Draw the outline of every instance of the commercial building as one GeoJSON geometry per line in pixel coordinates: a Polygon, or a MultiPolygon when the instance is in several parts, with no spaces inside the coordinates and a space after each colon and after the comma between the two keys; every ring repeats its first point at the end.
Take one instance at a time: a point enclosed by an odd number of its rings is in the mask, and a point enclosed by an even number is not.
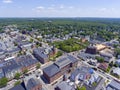
{"type": "Polygon", "coordinates": [[[49,83],[53,82],[54,81],[59,78],[66,73],[69,73],[74,70],[77,65],[78,60],[72,56],[71,55],[67,55],[67,56],[61,58],[51,65],[43,69],[43,75],[46,79],[48,82],[49,83]]]}

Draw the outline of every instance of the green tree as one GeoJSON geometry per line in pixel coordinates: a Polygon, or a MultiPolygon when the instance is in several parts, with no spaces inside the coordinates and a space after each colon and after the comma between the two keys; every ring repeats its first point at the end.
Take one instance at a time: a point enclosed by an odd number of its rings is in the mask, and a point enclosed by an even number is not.
{"type": "Polygon", "coordinates": [[[84,86],[80,87],[77,87],[77,90],[86,90],[86,87],[84,86]]]}
{"type": "Polygon", "coordinates": [[[4,77],[5,78],[1,78],[0,81],[0,87],[5,87],[7,85],[8,79],[4,77]]]}
{"type": "Polygon", "coordinates": [[[40,64],[39,62],[36,67],[36,69],[39,69],[41,65],[40,64]]]}
{"type": "Polygon", "coordinates": [[[58,51],[57,54],[56,58],[57,57],[62,56],[63,52],[62,54],[62,51],[58,51]]]}
{"type": "Polygon", "coordinates": [[[25,69],[23,72],[23,74],[26,74],[28,71],[28,69],[25,69]]]}
{"type": "Polygon", "coordinates": [[[14,78],[18,80],[19,78],[20,80],[21,73],[16,73],[14,78]]]}
{"type": "Polygon", "coordinates": [[[101,63],[104,62],[104,58],[98,56],[94,57],[98,60],[97,61],[101,63]]]}
{"type": "Polygon", "coordinates": [[[31,37],[30,40],[31,43],[34,41],[31,37]]]}
{"type": "Polygon", "coordinates": [[[22,82],[18,81],[14,83],[14,86],[21,84],[21,83],[22,82]]]}

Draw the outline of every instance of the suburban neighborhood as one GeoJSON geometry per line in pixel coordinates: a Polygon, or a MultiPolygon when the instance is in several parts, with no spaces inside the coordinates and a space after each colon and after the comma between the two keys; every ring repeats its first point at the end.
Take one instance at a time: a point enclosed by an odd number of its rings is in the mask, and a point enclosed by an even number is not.
{"type": "MultiPolygon", "coordinates": [[[[82,46],[76,50],[72,51],[68,51],[67,49],[62,48],[57,48],[55,41],[50,41],[46,42],[48,39],[40,37],[39,36],[34,33],[36,32],[29,31],[29,33],[32,33],[32,37],[31,34],[23,33],[18,29],[14,26],[6,26],[5,29],[4,27],[5,31],[4,33],[0,33],[0,90],[120,90],[120,53],[116,51],[115,47],[113,46],[115,45],[119,48],[120,44],[118,40],[114,39],[115,40],[105,41],[101,41],[90,39],[90,37],[89,36],[73,37],[69,36],[69,34],[67,38],[62,38],[60,37],[58,41],[62,42],[65,40],[70,40],[72,41],[67,43],[70,43],[74,41],[74,42],[77,48],[78,45],[82,46]]],[[[56,39],[52,39],[50,40],[54,40],[56,39]]]]}

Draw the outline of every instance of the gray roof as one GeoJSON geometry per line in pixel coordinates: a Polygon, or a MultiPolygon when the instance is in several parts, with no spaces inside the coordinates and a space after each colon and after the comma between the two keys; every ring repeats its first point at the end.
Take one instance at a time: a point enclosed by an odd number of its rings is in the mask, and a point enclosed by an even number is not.
{"type": "Polygon", "coordinates": [[[67,55],[67,56],[60,59],[55,62],[56,65],[60,68],[62,68],[71,63],[77,62],[78,60],[72,56],[71,55],[67,55]]]}
{"type": "Polygon", "coordinates": [[[19,48],[15,48],[13,49],[8,51],[8,53],[12,53],[19,52],[21,50],[19,48]]]}
{"type": "Polygon", "coordinates": [[[14,87],[9,90],[27,90],[20,84],[18,85],[17,85],[14,87]]]}
{"type": "Polygon", "coordinates": [[[54,76],[54,75],[60,71],[60,69],[58,68],[59,67],[54,64],[51,65],[43,69],[44,72],[50,77],[54,76]]]}
{"type": "Polygon", "coordinates": [[[16,60],[19,65],[23,67],[27,67],[34,64],[38,63],[38,60],[34,59],[33,59],[31,55],[24,55],[19,57],[18,56],[17,60],[16,60]]]}
{"type": "Polygon", "coordinates": [[[71,86],[66,82],[64,81],[60,83],[56,86],[61,90],[75,90],[73,86],[71,86]]]}
{"type": "Polygon", "coordinates": [[[110,84],[107,86],[110,87],[116,90],[120,90],[120,82],[113,80],[112,80],[110,84]]]}
{"type": "Polygon", "coordinates": [[[38,85],[41,83],[36,79],[30,78],[29,80],[25,82],[26,81],[24,81],[26,89],[29,90],[33,90],[31,89],[38,85]]]}
{"type": "Polygon", "coordinates": [[[13,59],[10,60],[5,62],[4,67],[2,67],[5,74],[12,71],[13,70],[15,70],[21,68],[21,67],[18,63],[17,65],[16,61],[13,59]]]}
{"type": "Polygon", "coordinates": [[[33,44],[28,41],[22,41],[17,43],[19,44],[17,45],[22,46],[30,44],[33,44]]]}
{"type": "Polygon", "coordinates": [[[71,60],[65,57],[65,58],[60,59],[55,62],[55,63],[59,68],[63,68],[64,67],[72,62],[71,60]]]}
{"type": "Polygon", "coordinates": [[[33,53],[36,54],[42,58],[48,58],[48,55],[44,53],[44,50],[46,49],[42,48],[37,48],[33,50],[33,53]]]}
{"type": "Polygon", "coordinates": [[[70,77],[71,80],[74,81],[76,80],[74,79],[78,76],[80,77],[77,77],[82,79],[80,80],[84,80],[87,74],[91,74],[92,73],[92,69],[90,67],[86,67],[82,66],[83,67],[78,68],[74,71],[72,73],[70,77]]]}

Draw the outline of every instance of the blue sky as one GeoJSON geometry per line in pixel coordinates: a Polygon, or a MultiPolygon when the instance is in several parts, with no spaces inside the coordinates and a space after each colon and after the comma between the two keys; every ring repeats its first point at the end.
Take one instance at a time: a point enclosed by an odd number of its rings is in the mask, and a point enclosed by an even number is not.
{"type": "Polygon", "coordinates": [[[0,0],[0,17],[111,17],[120,18],[120,0],[0,0]]]}

